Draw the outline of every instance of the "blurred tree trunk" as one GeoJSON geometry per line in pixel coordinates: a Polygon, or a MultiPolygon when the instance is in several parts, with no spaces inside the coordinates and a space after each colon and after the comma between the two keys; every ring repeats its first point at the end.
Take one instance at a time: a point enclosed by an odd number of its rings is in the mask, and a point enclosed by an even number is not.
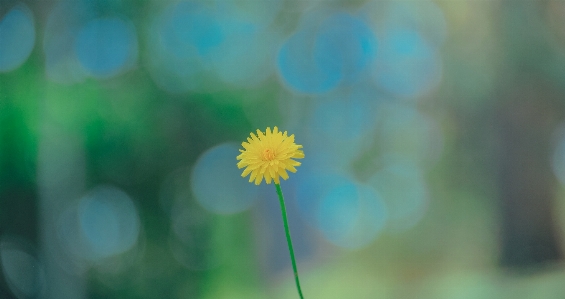
{"type": "Polygon", "coordinates": [[[499,171],[499,190],[501,218],[501,251],[500,262],[502,266],[510,268],[535,266],[563,259],[554,215],[555,207],[554,200],[558,184],[551,169],[552,141],[552,134],[559,120],[559,115],[562,110],[559,100],[563,97],[546,83],[533,79],[531,74],[527,74],[522,81],[507,85],[499,98],[501,105],[497,112],[495,121],[498,129],[499,171]]]}
{"type": "Polygon", "coordinates": [[[501,44],[504,56],[500,73],[505,75],[499,83],[495,113],[495,122],[498,146],[498,185],[501,220],[500,244],[501,246],[500,265],[507,268],[529,268],[554,262],[563,259],[560,234],[554,214],[556,210],[555,201],[558,184],[551,167],[553,148],[553,134],[559,122],[563,120],[564,103],[563,84],[563,72],[554,70],[565,68],[563,56],[555,46],[547,18],[547,2],[537,1],[502,1],[500,6],[501,44]]]}

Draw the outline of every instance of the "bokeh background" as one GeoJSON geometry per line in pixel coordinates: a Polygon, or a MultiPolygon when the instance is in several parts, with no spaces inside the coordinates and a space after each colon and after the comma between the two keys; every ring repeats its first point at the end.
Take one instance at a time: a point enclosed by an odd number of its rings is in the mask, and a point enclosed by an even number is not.
{"type": "Polygon", "coordinates": [[[525,1],[237,0],[177,1],[161,0],[0,0],[0,298],[198,298],[221,299],[297,298],[274,185],[250,185],[235,165],[239,146],[253,130],[276,126],[295,135],[306,156],[297,173],[282,183],[305,298],[398,298],[447,299],[470,298],[565,298],[563,256],[565,212],[565,2],[559,0],[525,1]]]}

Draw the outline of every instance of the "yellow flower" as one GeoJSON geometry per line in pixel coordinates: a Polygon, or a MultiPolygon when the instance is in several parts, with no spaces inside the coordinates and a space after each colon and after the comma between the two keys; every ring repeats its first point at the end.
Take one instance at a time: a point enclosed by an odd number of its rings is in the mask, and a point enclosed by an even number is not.
{"type": "Polygon", "coordinates": [[[299,150],[303,147],[294,143],[294,135],[287,136],[287,132],[280,132],[275,125],[273,133],[268,126],[265,134],[257,129],[257,136],[251,132],[251,137],[247,137],[247,142],[242,142],[243,150],[240,149],[241,154],[236,157],[237,160],[242,160],[237,163],[239,169],[246,167],[241,176],[244,177],[251,173],[249,182],[255,181],[255,185],[259,185],[264,177],[267,184],[270,184],[272,179],[276,184],[280,184],[279,176],[285,180],[289,178],[286,170],[295,173],[296,167],[302,164],[291,159],[305,158],[302,150],[299,150]]]}

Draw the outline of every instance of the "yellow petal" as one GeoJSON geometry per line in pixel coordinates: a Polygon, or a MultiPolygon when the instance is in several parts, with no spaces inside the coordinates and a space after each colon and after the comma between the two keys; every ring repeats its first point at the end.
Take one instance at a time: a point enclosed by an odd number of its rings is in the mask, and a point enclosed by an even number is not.
{"type": "Polygon", "coordinates": [[[244,172],[240,175],[243,177],[245,177],[254,169],[252,169],[248,167],[243,171],[244,172]]]}
{"type": "Polygon", "coordinates": [[[288,159],[288,164],[292,165],[293,166],[300,166],[301,164],[300,162],[292,160],[293,159],[288,159]]]}
{"type": "Polygon", "coordinates": [[[296,169],[294,166],[290,165],[287,164],[286,167],[287,170],[293,173],[296,173],[297,170],[296,169]]]}
{"type": "Polygon", "coordinates": [[[249,182],[251,182],[257,177],[259,173],[257,169],[256,169],[252,171],[249,179],[249,182]]]}
{"type": "Polygon", "coordinates": [[[263,178],[263,175],[261,174],[259,175],[255,178],[255,184],[258,185],[259,185],[263,178]]]}
{"type": "Polygon", "coordinates": [[[268,163],[263,163],[261,166],[260,173],[263,174],[264,174],[266,170],[268,167],[268,163]]]}
{"type": "Polygon", "coordinates": [[[279,171],[278,172],[281,177],[285,180],[287,180],[289,177],[287,172],[283,169],[279,169],[279,171]]]}
{"type": "MultiPolygon", "coordinates": [[[[260,142],[259,138],[255,135],[256,134],[251,133],[251,137],[254,142],[260,142]]],[[[260,133],[260,132],[258,129],[257,131],[260,133]]]]}
{"type": "Polygon", "coordinates": [[[265,136],[258,128],[257,130],[257,134],[260,141],[264,141],[265,140],[265,136]]]}

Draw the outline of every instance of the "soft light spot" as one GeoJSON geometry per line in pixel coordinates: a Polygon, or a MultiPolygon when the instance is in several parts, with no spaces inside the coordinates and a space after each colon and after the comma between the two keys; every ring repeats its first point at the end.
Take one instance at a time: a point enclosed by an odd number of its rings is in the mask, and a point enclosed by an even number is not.
{"type": "Polygon", "coordinates": [[[76,54],[82,66],[91,74],[96,77],[109,77],[117,74],[133,64],[137,56],[137,38],[133,24],[118,18],[100,18],[88,22],[79,32],[76,38],[75,45],[76,54]]]}
{"type": "Polygon", "coordinates": [[[565,185],[565,123],[560,124],[554,132],[554,146],[552,159],[551,164],[554,173],[557,178],[562,185],[565,185]]]}
{"type": "Polygon", "coordinates": [[[277,61],[280,74],[284,82],[295,91],[303,93],[322,93],[332,90],[342,83],[351,83],[356,81],[359,75],[369,64],[373,60],[377,47],[376,37],[363,20],[348,14],[339,12],[329,16],[315,11],[305,15],[297,31],[281,47],[277,61]]]}
{"type": "Polygon", "coordinates": [[[0,22],[0,72],[9,72],[19,67],[29,56],[35,44],[35,36],[34,19],[30,10],[23,4],[18,4],[4,15],[0,22]]]}
{"type": "Polygon", "coordinates": [[[330,191],[327,196],[322,199],[318,213],[318,219],[320,228],[325,237],[334,244],[341,247],[351,249],[359,249],[369,244],[376,239],[379,232],[384,228],[387,218],[387,211],[384,203],[377,192],[373,188],[356,184],[346,184],[330,191]]]}
{"type": "Polygon", "coordinates": [[[441,62],[436,48],[431,45],[429,41],[424,38],[420,32],[414,29],[400,28],[390,28],[385,34],[382,40],[380,51],[373,70],[373,75],[379,85],[385,90],[395,96],[412,99],[420,96],[431,90],[438,85],[441,80],[442,70],[441,62]]]}
{"type": "Polygon", "coordinates": [[[239,153],[237,145],[230,143],[225,143],[209,149],[200,156],[193,168],[190,182],[193,194],[199,204],[205,209],[211,212],[221,214],[229,214],[238,213],[246,210],[252,206],[258,198],[258,188],[253,184],[248,183],[246,179],[242,179],[241,172],[237,167],[235,158],[239,153]]]}
{"type": "Polygon", "coordinates": [[[2,274],[10,289],[18,298],[30,298],[35,297],[40,291],[44,283],[44,275],[43,270],[38,260],[32,255],[16,243],[14,242],[3,240],[0,244],[0,263],[2,267],[2,274]]]}
{"type": "Polygon", "coordinates": [[[387,207],[389,218],[387,225],[387,229],[391,232],[402,232],[416,225],[422,218],[425,214],[429,202],[428,189],[421,170],[416,166],[410,163],[394,162],[388,164],[382,169],[369,179],[369,184],[376,189],[381,196],[387,207]]]}
{"type": "Polygon", "coordinates": [[[135,245],[138,239],[140,223],[136,208],[131,199],[126,193],[121,190],[111,186],[99,186],[80,200],[78,208],[79,222],[82,235],[90,252],[89,258],[96,259],[102,258],[118,254],[126,251],[135,245]]]}

